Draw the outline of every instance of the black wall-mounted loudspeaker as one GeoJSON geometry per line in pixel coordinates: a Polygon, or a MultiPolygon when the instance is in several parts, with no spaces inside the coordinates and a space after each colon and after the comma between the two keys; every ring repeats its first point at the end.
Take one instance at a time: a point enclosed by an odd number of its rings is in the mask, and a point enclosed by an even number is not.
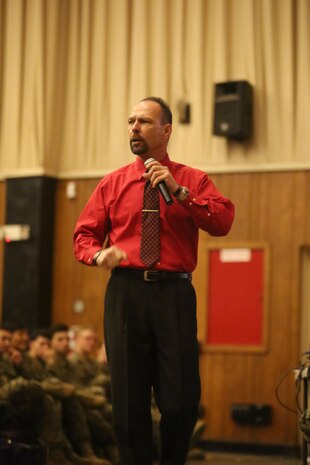
{"type": "Polygon", "coordinates": [[[253,93],[251,84],[247,81],[226,81],[228,82],[216,83],[215,85],[214,96],[214,110],[213,133],[214,135],[226,137],[230,139],[235,139],[241,141],[247,139],[251,136],[252,128],[252,106],[253,93]]]}

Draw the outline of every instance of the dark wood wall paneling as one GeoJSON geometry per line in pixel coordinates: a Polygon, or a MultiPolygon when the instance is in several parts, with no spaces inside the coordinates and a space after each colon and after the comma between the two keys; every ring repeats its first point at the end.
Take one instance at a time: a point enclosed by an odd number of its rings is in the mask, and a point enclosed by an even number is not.
{"type": "Polygon", "coordinates": [[[52,274],[52,268],[54,229],[55,195],[56,183],[55,178],[41,177],[29,177],[11,178],[6,181],[6,194],[5,223],[10,224],[26,224],[30,226],[30,239],[25,241],[13,241],[4,244],[3,279],[3,306],[2,313],[4,321],[16,321],[28,325],[30,329],[49,325],[51,312],[52,274]]]}
{"type": "MultiPolygon", "coordinates": [[[[3,257],[4,249],[3,242],[4,241],[0,240],[0,321],[2,317],[2,306],[3,284],[3,264],[4,262],[3,257]]],[[[6,185],[4,181],[0,181],[0,225],[4,224],[5,208],[6,185]]]]}
{"type": "Polygon", "coordinates": [[[98,181],[90,180],[81,180],[76,181],[77,191],[77,197],[74,199],[67,198],[67,181],[59,181],[56,199],[55,250],[54,263],[53,321],[79,325],[91,324],[95,326],[101,339],[103,334],[103,301],[104,291],[109,277],[109,273],[95,267],[91,267],[81,264],[74,258],[73,249],[73,232],[76,221],[87,200],[96,186],[98,181]],[[74,303],[78,300],[85,304],[85,310],[79,314],[74,311],[74,303]]]}
{"type": "MultiPolygon", "coordinates": [[[[264,353],[205,352],[201,353],[202,404],[205,408],[207,425],[205,439],[212,441],[285,445],[297,445],[299,440],[297,417],[279,405],[275,396],[275,388],[282,376],[288,369],[297,365],[299,357],[300,319],[300,254],[302,246],[310,246],[310,219],[309,210],[310,188],[310,172],[274,172],[276,173],[220,174],[211,176],[221,192],[233,200],[236,206],[236,218],[231,233],[225,238],[219,238],[220,244],[262,242],[269,244],[268,334],[267,349],[264,353]],[[239,426],[231,418],[230,407],[234,403],[266,403],[271,405],[273,410],[272,423],[268,426],[239,426]]],[[[94,188],[98,180],[77,180],[77,197],[71,200],[66,197],[66,181],[59,181],[57,191],[54,267],[53,322],[62,321],[69,324],[94,324],[102,338],[103,296],[109,273],[79,264],[73,257],[72,234],[77,217],[94,188]],[[78,314],[73,312],[73,302],[80,298],[85,304],[85,312],[78,314]]],[[[280,391],[282,401],[291,407],[295,407],[295,386],[292,374],[283,384],[280,391]]],[[[199,301],[203,300],[201,283],[207,278],[207,271],[199,265],[195,273],[194,280],[199,301]]],[[[205,306],[199,304],[198,317],[200,327],[199,334],[204,334],[205,306]]],[[[212,239],[203,232],[199,237],[202,245],[212,239]]]]}
{"type": "MultiPolygon", "coordinates": [[[[201,357],[202,389],[202,402],[207,408],[208,429],[206,435],[208,439],[264,444],[264,443],[292,445],[298,443],[297,417],[280,406],[276,400],[275,389],[279,381],[289,368],[298,365],[300,341],[300,260],[302,246],[310,246],[310,220],[307,212],[310,196],[310,172],[296,172],[294,173],[273,173],[218,175],[212,177],[222,191],[234,201],[236,206],[236,219],[230,235],[226,239],[227,244],[236,243],[266,242],[269,246],[269,282],[267,307],[268,311],[268,332],[267,349],[265,353],[248,354],[236,353],[204,353],[201,357]],[[230,408],[232,403],[263,403],[270,404],[274,412],[271,426],[240,426],[231,420],[230,408]]],[[[282,385],[280,392],[282,401],[292,408],[296,408],[294,379],[292,373],[282,385]]],[[[211,241],[207,235],[201,234],[201,243],[211,241]]],[[[203,321],[203,307],[199,306],[199,320],[203,321]]],[[[197,272],[204,273],[198,266],[197,272]]]]}

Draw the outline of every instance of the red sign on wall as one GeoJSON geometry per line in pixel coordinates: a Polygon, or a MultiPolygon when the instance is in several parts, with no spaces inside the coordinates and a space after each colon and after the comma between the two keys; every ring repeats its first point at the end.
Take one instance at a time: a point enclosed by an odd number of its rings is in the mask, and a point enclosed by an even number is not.
{"type": "Polygon", "coordinates": [[[209,250],[208,297],[208,311],[206,345],[253,346],[261,346],[264,342],[264,268],[265,264],[264,249],[222,249],[218,250],[209,250]]]}

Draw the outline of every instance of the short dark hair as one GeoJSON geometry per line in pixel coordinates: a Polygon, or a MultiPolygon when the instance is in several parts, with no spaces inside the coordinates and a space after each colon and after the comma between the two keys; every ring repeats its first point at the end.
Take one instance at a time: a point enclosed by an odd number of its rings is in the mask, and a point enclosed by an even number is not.
{"type": "Polygon", "coordinates": [[[30,334],[30,340],[33,341],[39,337],[41,337],[40,336],[50,340],[50,334],[48,328],[39,328],[37,329],[33,329],[30,334]]]}
{"type": "Polygon", "coordinates": [[[20,330],[25,330],[29,331],[29,329],[26,325],[19,321],[15,321],[11,320],[13,321],[8,321],[4,323],[8,329],[9,330],[12,332],[14,332],[20,330]]]}
{"type": "Polygon", "coordinates": [[[172,113],[169,106],[162,98],[153,96],[149,96],[151,97],[147,97],[141,100],[141,102],[146,101],[152,101],[160,105],[160,106],[162,110],[162,124],[172,124],[172,113]]]}
{"type": "Polygon", "coordinates": [[[69,328],[66,324],[60,323],[59,324],[55,324],[51,326],[49,330],[50,338],[52,338],[56,333],[61,332],[68,332],[69,328]]]}

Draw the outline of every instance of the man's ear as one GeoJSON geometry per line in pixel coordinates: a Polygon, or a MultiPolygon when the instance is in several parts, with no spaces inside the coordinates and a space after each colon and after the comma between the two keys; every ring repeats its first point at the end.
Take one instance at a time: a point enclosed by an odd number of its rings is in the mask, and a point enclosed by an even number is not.
{"type": "Polygon", "coordinates": [[[172,125],[169,123],[168,123],[164,125],[164,132],[163,134],[166,139],[170,139],[169,138],[172,132],[172,125]]]}

